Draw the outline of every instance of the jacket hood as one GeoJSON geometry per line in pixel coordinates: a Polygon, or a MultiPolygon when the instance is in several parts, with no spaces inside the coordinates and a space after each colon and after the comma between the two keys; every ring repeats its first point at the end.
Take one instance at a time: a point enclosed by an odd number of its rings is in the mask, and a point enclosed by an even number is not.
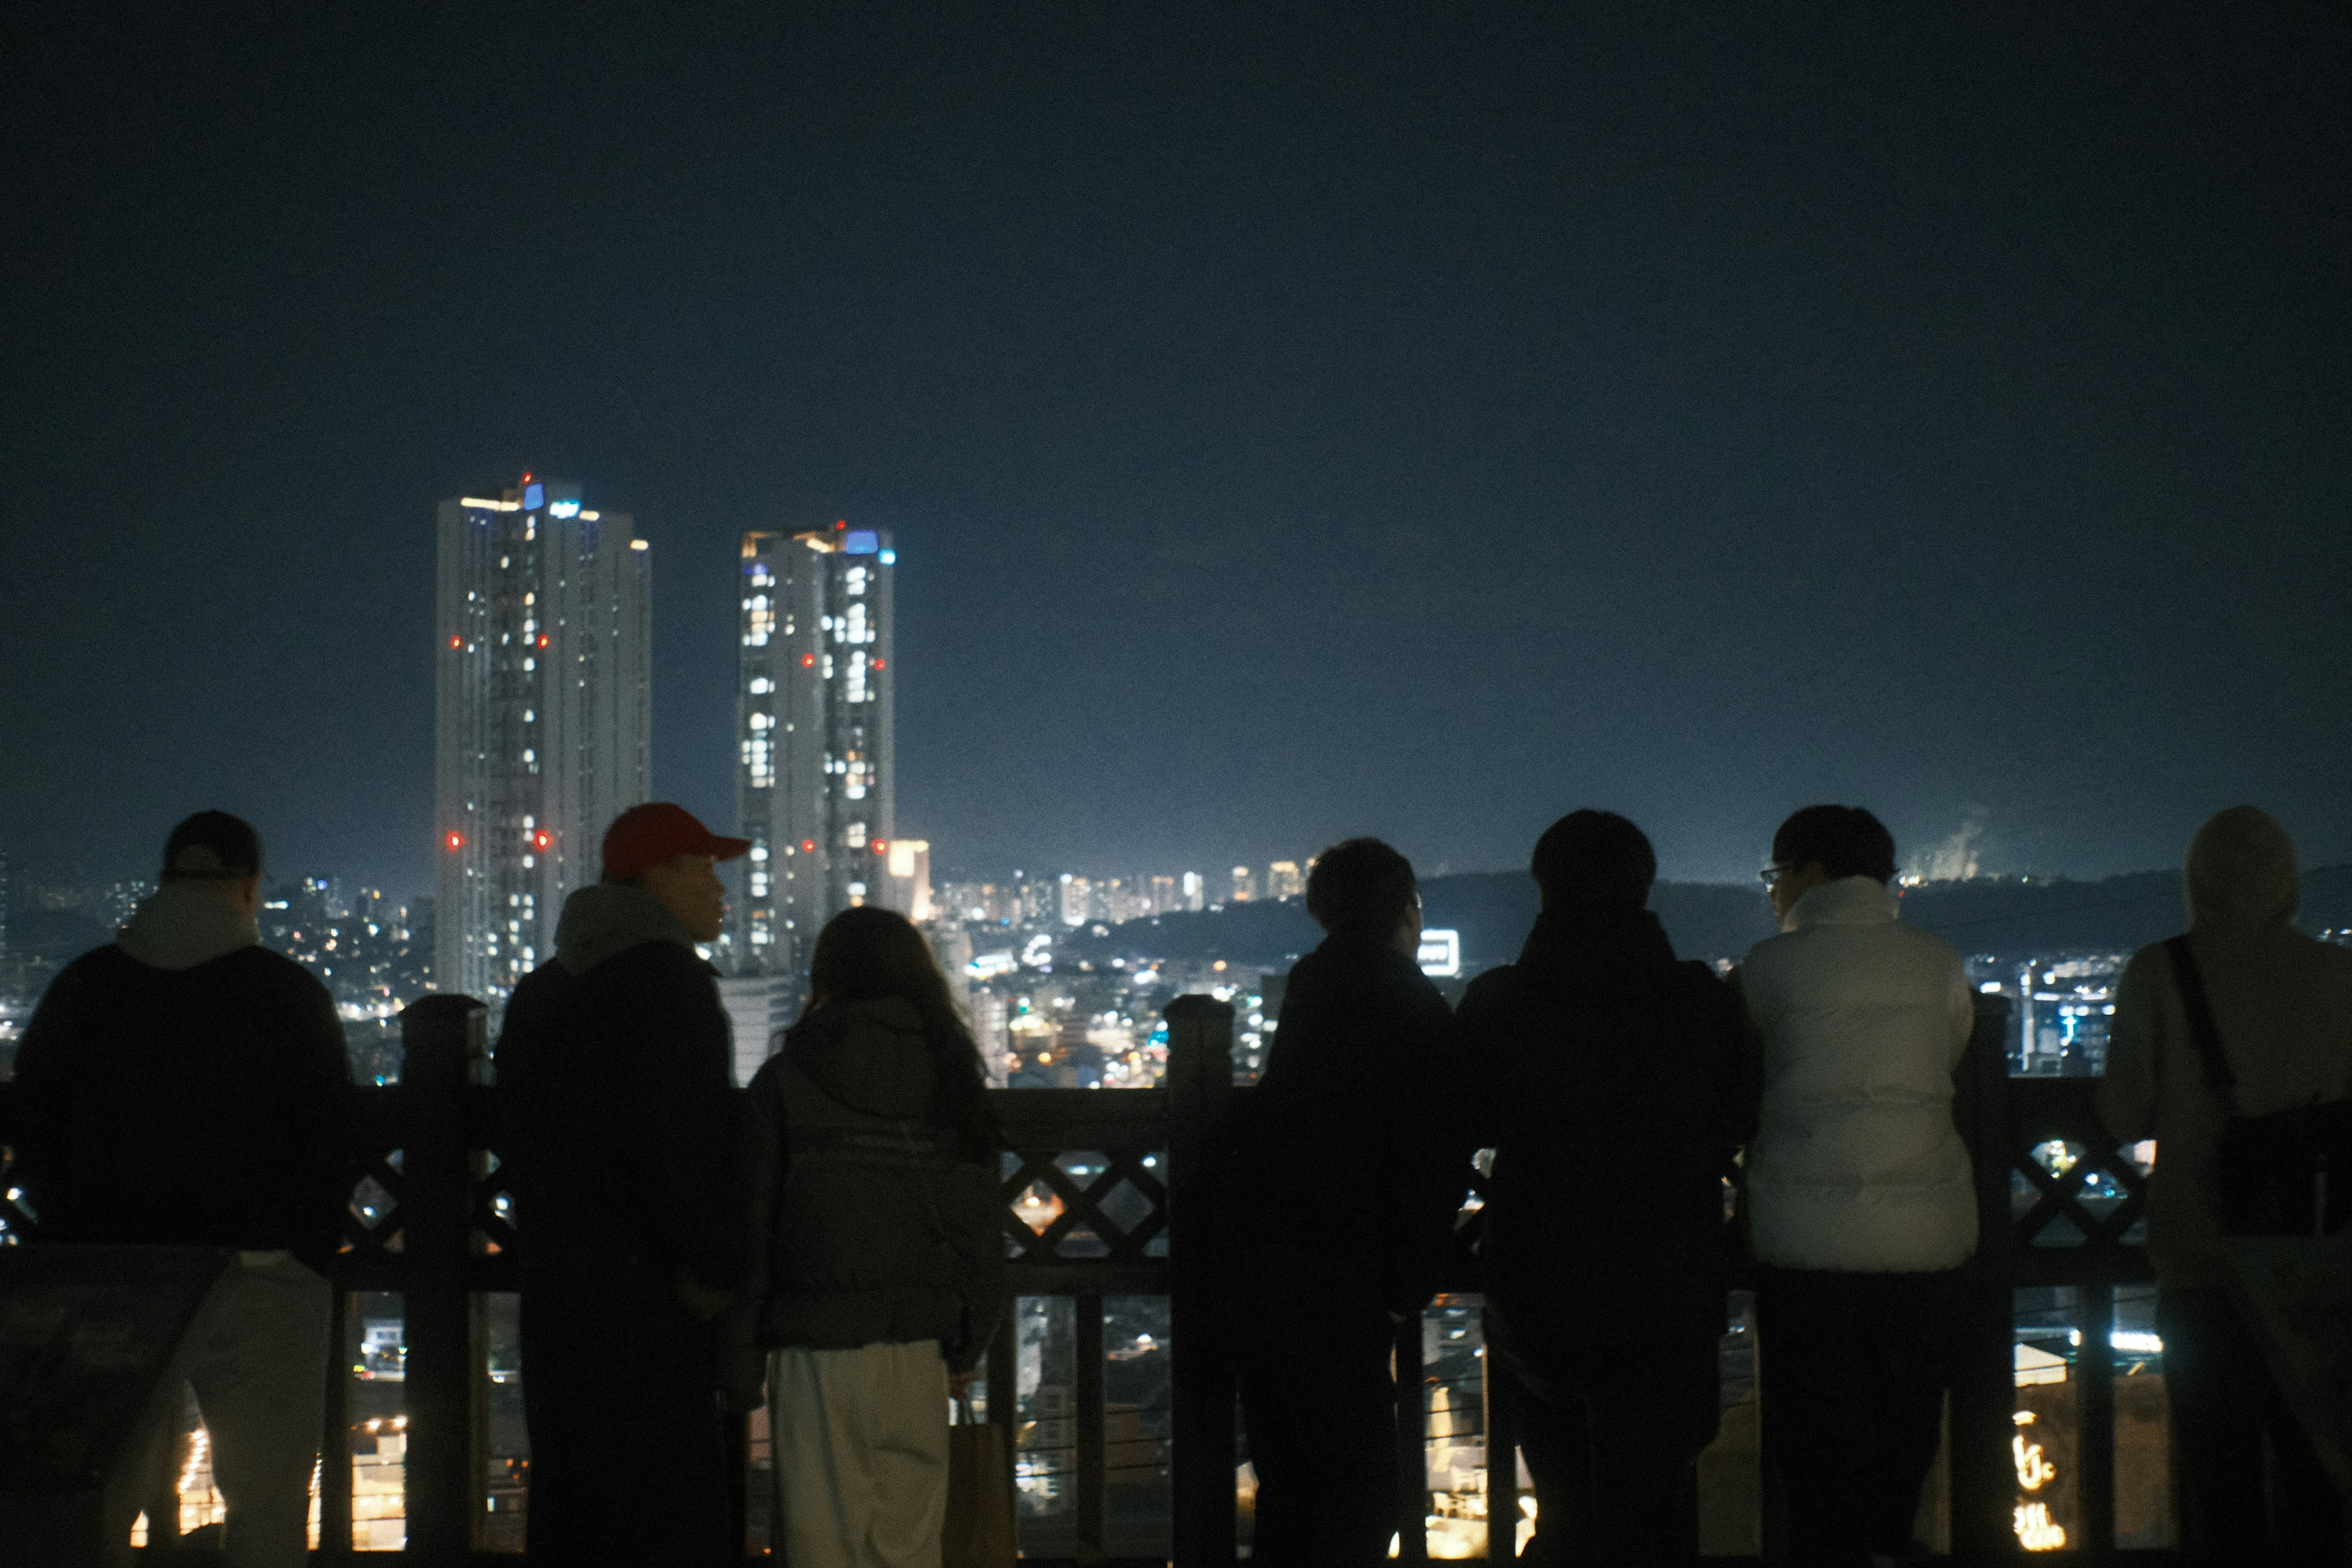
{"type": "Polygon", "coordinates": [[[573,975],[583,975],[620,952],[649,942],[671,942],[693,951],[693,938],[669,910],[644,889],[629,884],[600,883],[582,888],[568,895],[559,921],[555,957],[573,975]]]}
{"type": "Polygon", "coordinates": [[[930,1114],[937,1083],[919,1010],[901,997],[830,1004],[809,1015],[791,1030],[784,1047],[794,1065],[827,1095],[861,1114],[900,1120],[924,1120],[930,1114]]]}
{"type": "Polygon", "coordinates": [[[2279,824],[2257,807],[2243,805],[2223,810],[2206,822],[2193,837],[2187,858],[2185,885],[2191,928],[2221,925],[2256,927],[2283,925],[2293,920],[2299,905],[2299,879],[2293,842],[2279,824]]]}
{"type": "Polygon", "coordinates": [[[1518,972],[1546,993],[1562,998],[1605,997],[1644,984],[1656,968],[1675,962],[1673,947],[1655,915],[1646,909],[1574,908],[1540,913],[1518,957],[1518,972]]]}
{"type": "Polygon", "coordinates": [[[1799,898],[1781,924],[1785,932],[1817,925],[1884,923],[1899,919],[1897,900],[1883,883],[1864,874],[1838,879],[1810,889],[1799,898]]]}
{"type": "Polygon", "coordinates": [[[131,918],[119,934],[118,944],[125,953],[140,963],[166,971],[184,971],[260,942],[256,917],[234,908],[203,882],[164,881],[154,894],[141,901],[131,918]]]}

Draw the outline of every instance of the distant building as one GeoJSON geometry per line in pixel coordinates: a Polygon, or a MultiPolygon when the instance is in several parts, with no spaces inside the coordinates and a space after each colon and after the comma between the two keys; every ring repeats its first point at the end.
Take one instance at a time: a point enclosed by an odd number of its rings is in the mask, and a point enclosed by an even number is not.
{"type": "Polygon", "coordinates": [[[649,551],[628,516],[583,510],[578,487],[526,477],[495,497],[457,497],[439,503],[436,640],[436,829],[437,835],[436,978],[439,989],[500,1003],[520,978],[551,952],[563,898],[599,877],[602,834],[619,812],[651,796],[649,551]]]}
{"type": "Polygon", "coordinates": [[[1203,878],[1199,873],[1187,871],[1181,875],[1182,901],[1181,908],[1189,911],[1200,912],[1205,906],[1205,889],[1203,878]]]}
{"type": "Polygon", "coordinates": [[[897,558],[888,533],[836,524],[792,534],[754,531],[742,536],[740,564],[737,796],[739,833],[751,841],[730,933],[736,970],[743,973],[798,973],[818,931],[834,913],[884,893],[888,847],[894,836],[893,572],[897,558]]]}
{"type": "Polygon", "coordinates": [[[1257,879],[1250,868],[1237,865],[1232,871],[1231,900],[1237,903],[1251,901],[1257,895],[1257,879]]]}
{"type": "Polygon", "coordinates": [[[1172,876],[1154,876],[1150,880],[1149,900],[1151,913],[1158,914],[1172,912],[1181,909],[1178,879],[1172,876]]]}
{"type": "Polygon", "coordinates": [[[1268,868],[1265,896],[1276,901],[1300,897],[1304,889],[1304,879],[1297,863],[1289,860],[1273,862],[1268,868]]]}
{"type": "Polygon", "coordinates": [[[1094,915],[1091,906],[1092,886],[1089,879],[1064,872],[1059,879],[1058,915],[1063,924],[1073,927],[1083,925],[1094,915]]]}
{"type": "Polygon", "coordinates": [[[728,975],[718,982],[721,1003],[730,1023],[734,1082],[746,1087],[774,1049],[778,1037],[798,1018],[799,982],[789,975],[728,975]]]}
{"type": "Polygon", "coordinates": [[[935,905],[929,874],[930,847],[928,841],[917,839],[889,839],[883,876],[869,894],[869,899],[919,923],[932,921],[940,913],[935,905]]]}
{"type": "Polygon", "coordinates": [[[2019,1023],[2018,1048],[2011,1070],[2022,1076],[2096,1077],[2103,1075],[2115,1006],[2115,991],[2127,955],[2119,953],[2032,961],[2020,967],[2016,986],[2019,1023]]]}

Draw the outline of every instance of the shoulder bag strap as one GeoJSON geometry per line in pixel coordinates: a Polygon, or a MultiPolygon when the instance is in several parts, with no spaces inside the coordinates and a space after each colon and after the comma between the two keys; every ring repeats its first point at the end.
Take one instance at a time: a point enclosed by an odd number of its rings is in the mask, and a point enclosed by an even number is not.
{"type": "Polygon", "coordinates": [[[2235,1080],[2223,1048],[2201,975],[2185,934],[2168,939],[2165,945],[2179,989],[2189,1028],[2191,1044],[2200,1060],[2206,1083],[2221,1103],[2226,1114],[2233,1118],[2240,1115],[2234,1096],[2235,1080]]]}

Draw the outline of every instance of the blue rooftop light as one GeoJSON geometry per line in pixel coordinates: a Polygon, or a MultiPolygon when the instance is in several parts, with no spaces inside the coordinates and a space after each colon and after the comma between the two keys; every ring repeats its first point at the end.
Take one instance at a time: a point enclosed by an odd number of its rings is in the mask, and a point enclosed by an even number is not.
{"type": "Polygon", "coordinates": [[[544,505],[544,485],[538,483],[526,484],[523,494],[523,506],[525,510],[538,510],[544,505]]]}
{"type": "Polygon", "coordinates": [[[876,531],[863,531],[855,530],[845,532],[842,548],[845,554],[874,554],[879,550],[878,534],[876,531]]]}
{"type": "Polygon", "coordinates": [[[878,559],[880,563],[886,565],[891,565],[896,563],[898,557],[894,549],[884,549],[879,552],[878,559]]]}

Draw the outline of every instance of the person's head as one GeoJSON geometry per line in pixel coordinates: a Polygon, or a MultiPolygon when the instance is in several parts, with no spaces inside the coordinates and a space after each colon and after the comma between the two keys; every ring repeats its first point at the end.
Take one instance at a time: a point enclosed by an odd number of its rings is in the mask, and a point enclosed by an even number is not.
{"type": "Polygon", "coordinates": [[[914,1003],[929,1023],[936,1016],[952,1016],[954,1012],[947,982],[925,937],[908,919],[893,910],[869,904],[843,910],[821,929],[811,957],[810,988],[813,1005],[899,997],[914,1003]]]}
{"type": "Polygon", "coordinates": [[[2218,924],[2259,927],[2284,925],[2293,920],[2299,904],[2299,875],[2293,840],[2276,821],[2255,806],[2242,805],[2223,810],[2202,825],[2193,838],[2187,858],[2185,889],[2192,926],[2218,924]]]}
{"type": "Polygon", "coordinates": [[[255,914],[259,908],[263,847],[255,829],[244,820],[224,812],[205,809],[178,823],[167,839],[159,880],[163,884],[203,888],[247,915],[255,914]]]}
{"type": "Polygon", "coordinates": [[[1586,809],[1575,811],[1557,821],[1540,837],[1531,856],[1530,870],[1541,891],[1543,908],[1548,910],[1576,907],[1644,908],[1656,873],[1655,857],[1650,842],[1634,823],[1614,813],[1586,809]]]}
{"type": "Polygon", "coordinates": [[[895,998],[911,1003],[919,1017],[935,1071],[940,1120],[986,1143],[992,1136],[984,1104],[985,1081],[975,1044],[952,999],[946,978],[922,932],[899,913],[870,904],[842,910],[821,929],[811,957],[809,1013],[833,1005],[895,998]]]}
{"type": "Polygon", "coordinates": [[[748,840],[714,835],[685,809],[670,803],[651,803],[629,808],[614,820],[602,843],[603,880],[639,887],[668,910],[696,942],[715,941],[723,927],[726,910],[725,889],[715,871],[715,863],[740,856],[751,847],[748,840]]]}
{"type": "Polygon", "coordinates": [[[1410,954],[1417,951],[1422,906],[1412,868],[1407,858],[1380,839],[1358,837],[1328,848],[1316,860],[1307,879],[1306,900],[1309,915],[1330,935],[1361,939],[1394,946],[1410,954]]]}
{"type": "Polygon", "coordinates": [[[1784,921],[1804,892],[1829,882],[1862,875],[1883,884],[1895,876],[1895,847],[1890,833],[1871,812],[1857,806],[1822,805],[1805,807],[1790,816],[1775,834],[1769,880],[1775,912],[1784,921]]]}

